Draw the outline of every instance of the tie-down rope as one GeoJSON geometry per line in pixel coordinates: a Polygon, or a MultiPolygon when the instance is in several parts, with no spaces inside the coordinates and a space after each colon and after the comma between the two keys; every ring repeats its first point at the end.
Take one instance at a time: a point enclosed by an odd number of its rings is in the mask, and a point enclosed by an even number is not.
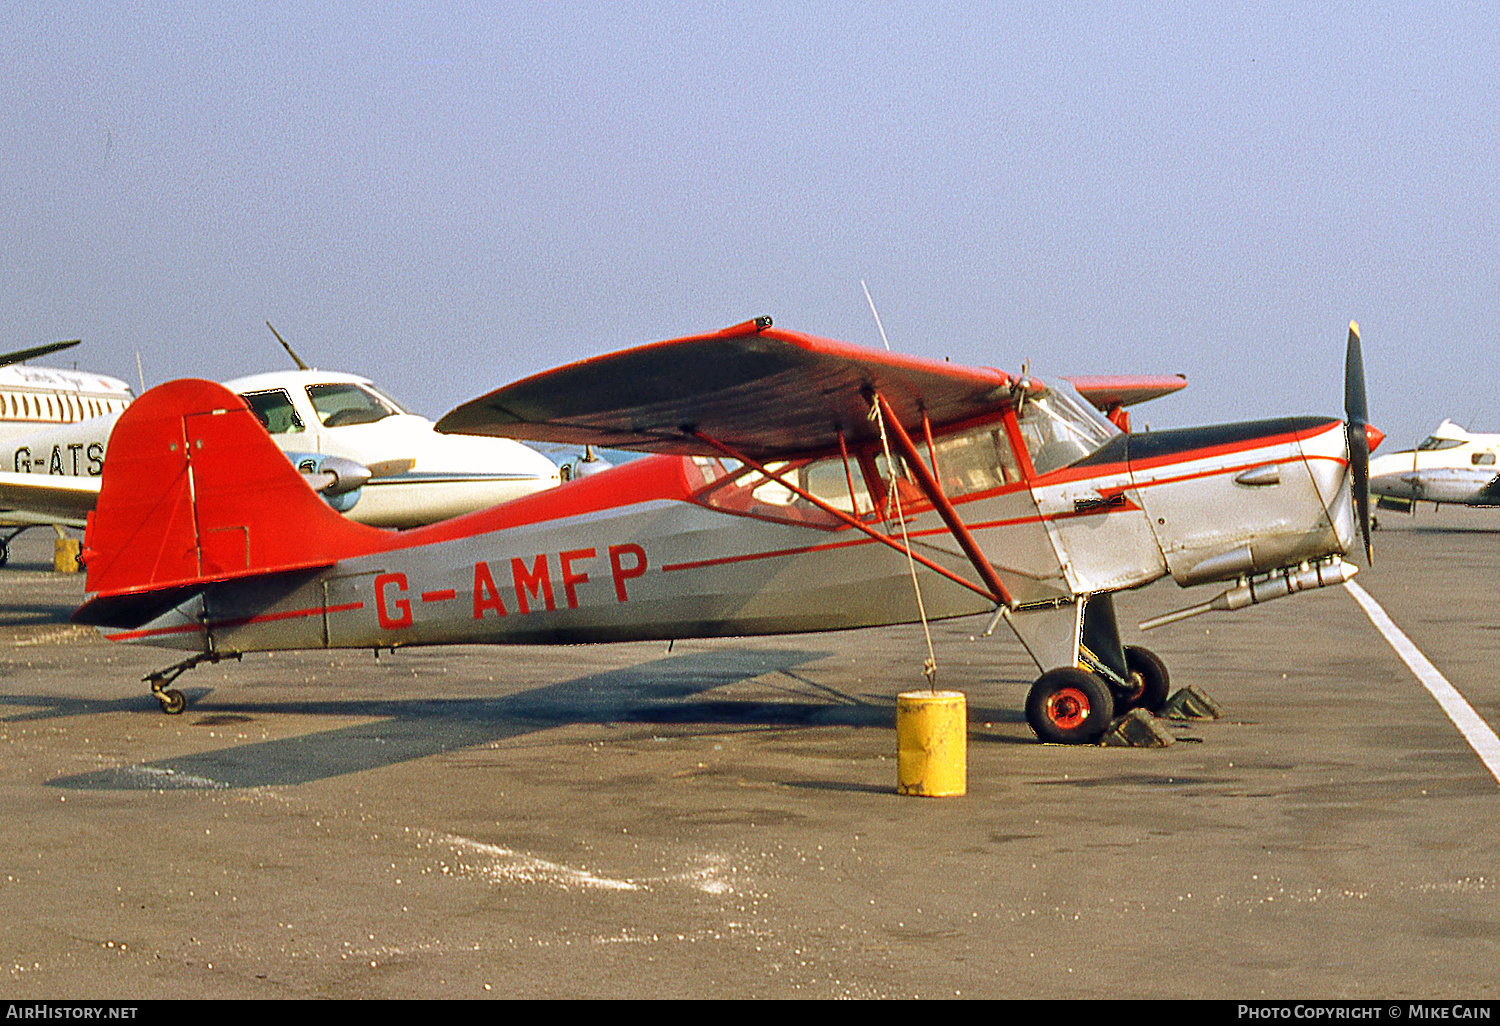
{"type": "Polygon", "coordinates": [[[901,526],[903,543],[908,559],[909,570],[926,643],[928,656],[923,666],[923,673],[929,683],[929,690],[935,690],[935,681],[937,668],[934,649],[924,603],[916,571],[905,519],[901,506],[900,492],[897,482],[899,473],[890,448],[883,416],[878,398],[872,398],[870,418],[877,423],[890,476],[890,493],[894,497],[896,517],[901,526]]]}

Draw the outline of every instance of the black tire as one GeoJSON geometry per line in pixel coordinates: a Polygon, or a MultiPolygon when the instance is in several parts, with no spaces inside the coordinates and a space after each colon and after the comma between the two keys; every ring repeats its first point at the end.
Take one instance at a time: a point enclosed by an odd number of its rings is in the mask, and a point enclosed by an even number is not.
{"type": "Polygon", "coordinates": [[[1114,703],[1109,688],[1100,678],[1083,670],[1071,667],[1063,667],[1046,672],[1033,683],[1026,700],[1026,710],[1028,721],[1039,739],[1045,743],[1068,744],[1096,744],[1114,719],[1114,703]]]}
{"type": "Polygon", "coordinates": [[[1153,713],[1159,712],[1164,706],[1170,694],[1170,678],[1166,665],[1150,650],[1136,646],[1124,646],[1124,652],[1127,669],[1131,679],[1137,686],[1126,694],[1116,693],[1116,712],[1122,714],[1134,708],[1143,708],[1153,713]]]}
{"type": "Polygon", "coordinates": [[[180,715],[186,708],[186,700],[184,695],[176,689],[168,689],[161,693],[163,712],[168,715],[180,715]]]}

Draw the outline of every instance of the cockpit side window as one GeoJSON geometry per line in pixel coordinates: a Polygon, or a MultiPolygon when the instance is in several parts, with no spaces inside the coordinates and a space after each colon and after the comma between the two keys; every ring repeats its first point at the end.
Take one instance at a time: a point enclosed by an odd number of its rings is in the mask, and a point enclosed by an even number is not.
{"type": "MultiPolygon", "coordinates": [[[[698,495],[698,501],[713,508],[773,520],[826,528],[840,527],[842,522],[779,482],[749,468],[743,468],[717,480],[698,495]]],[[[777,461],[766,465],[769,470],[785,478],[834,509],[857,516],[868,515],[874,508],[858,462],[852,459],[846,464],[842,456],[834,456],[812,461],[798,462],[777,461]]]]}
{"type": "Polygon", "coordinates": [[[1070,388],[1049,383],[1048,390],[1042,397],[1025,399],[1018,412],[1019,428],[1035,471],[1044,474],[1079,461],[1091,454],[1120,432],[1118,428],[1100,415],[1070,388]]]}
{"type": "Polygon", "coordinates": [[[1471,456],[1471,464],[1477,466],[1492,466],[1496,464],[1496,453],[1486,451],[1475,453],[1471,456]]]}
{"type": "Polygon", "coordinates": [[[397,413],[396,409],[373,391],[353,383],[332,383],[307,386],[307,392],[322,425],[328,428],[373,423],[397,413]]]}
{"type": "Polygon", "coordinates": [[[292,403],[286,390],[276,389],[262,392],[247,393],[242,395],[266,430],[272,434],[298,433],[306,430],[292,403]]]}
{"type": "Polygon", "coordinates": [[[1021,481],[1021,475],[1002,424],[995,422],[984,426],[938,439],[934,446],[940,482],[944,493],[950,498],[998,488],[1021,481]]]}

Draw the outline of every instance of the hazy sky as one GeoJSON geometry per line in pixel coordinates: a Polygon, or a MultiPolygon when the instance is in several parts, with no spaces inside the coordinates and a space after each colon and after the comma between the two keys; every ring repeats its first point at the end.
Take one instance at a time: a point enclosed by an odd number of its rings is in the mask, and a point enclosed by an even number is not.
{"type": "Polygon", "coordinates": [[[430,417],[504,382],[564,361],[771,314],[784,327],[879,346],[859,280],[867,280],[895,349],[962,362],[1057,373],[1186,372],[1191,387],[1136,414],[1157,427],[1339,409],[1346,322],[1363,326],[1373,421],[1404,443],[1447,416],[1500,431],[1500,396],[1493,381],[1500,263],[1500,14],[1483,4],[590,4],[73,4],[54,2],[0,5],[0,350],[79,336],[78,365],[136,381],[137,350],[149,384],[187,374],[221,379],[287,364],[263,323],[268,319],[314,364],[367,374],[430,417]]]}

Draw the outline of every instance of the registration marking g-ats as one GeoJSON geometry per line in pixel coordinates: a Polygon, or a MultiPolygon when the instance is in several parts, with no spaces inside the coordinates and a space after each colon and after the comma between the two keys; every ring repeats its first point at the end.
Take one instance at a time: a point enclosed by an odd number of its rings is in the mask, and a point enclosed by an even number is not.
{"type": "Polygon", "coordinates": [[[1500,738],[1394,622],[1380,605],[1356,583],[1349,581],[1343,585],[1397,653],[1436,700],[1495,778],[1500,783],[1500,738]]]}

